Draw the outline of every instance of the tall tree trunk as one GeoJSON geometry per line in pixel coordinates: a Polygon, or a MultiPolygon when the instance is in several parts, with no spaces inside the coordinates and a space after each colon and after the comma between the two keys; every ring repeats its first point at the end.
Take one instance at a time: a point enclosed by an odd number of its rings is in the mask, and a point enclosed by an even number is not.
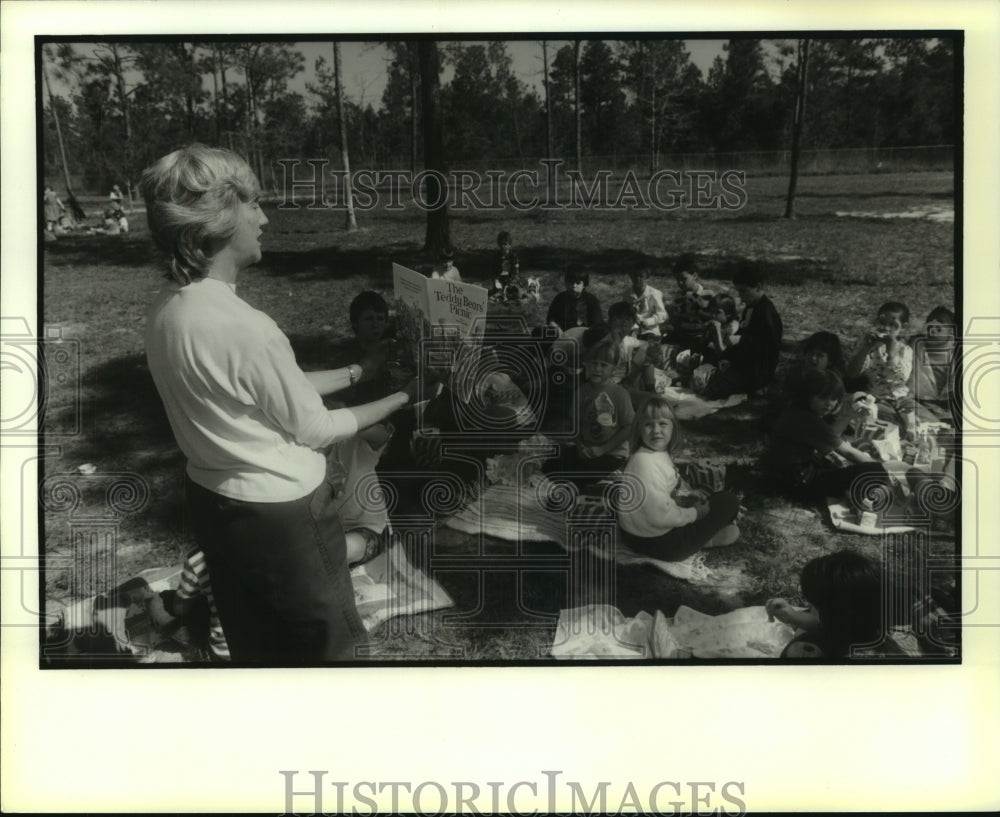
{"type": "MultiPolygon", "coordinates": [[[[650,86],[651,90],[650,103],[650,125],[651,129],[650,134],[651,141],[650,168],[650,173],[651,177],[656,171],[657,167],[657,150],[658,146],[657,131],[656,87],[657,83],[655,57],[655,51],[651,48],[649,48],[651,66],[650,75],[650,86]]],[[[647,48],[647,44],[643,42],[643,49],[647,48]]]]}
{"type": "Polygon", "coordinates": [[[418,80],[420,76],[420,57],[417,51],[417,44],[411,41],[407,46],[409,61],[409,72],[411,87],[411,110],[410,114],[411,124],[411,150],[410,169],[412,175],[416,173],[418,142],[419,135],[417,114],[418,80]]]}
{"type": "Polygon", "coordinates": [[[580,93],[580,87],[581,83],[580,74],[580,62],[581,40],[574,40],[574,98],[575,120],[575,148],[576,170],[582,172],[582,127],[580,93]]]}
{"type": "Polygon", "coordinates": [[[547,53],[547,41],[542,40],[543,62],[543,80],[545,92],[545,119],[546,141],[546,158],[553,158],[553,151],[552,107],[549,80],[549,71],[547,53]]]}
{"type": "Polygon", "coordinates": [[[342,161],[344,173],[344,188],[346,204],[346,215],[345,228],[349,233],[358,230],[355,215],[351,182],[346,122],[343,101],[343,94],[341,80],[341,59],[339,43],[333,42],[335,88],[339,125],[342,161]]]}
{"type": "MultiPolygon", "coordinates": [[[[216,46],[219,60],[219,67],[222,91],[222,131],[229,130],[228,113],[228,95],[225,56],[224,50],[216,46]]],[[[230,137],[230,145],[231,143],[231,135],[230,137]]]]}
{"type": "Polygon", "coordinates": [[[188,122],[188,130],[189,138],[193,139],[196,131],[195,107],[195,99],[196,93],[195,89],[196,83],[199,79],[196,69],[195,56],[195,48],[193,42],[189,53],[184,43],[181,43],[177,46],[187,62],[188,70],[188,79],[186,95],[186,103],[188,122]]]}
{"type": "Polygon", "coordinates": [[[44,59],[42,65],[43,76],[56,129],[66,189],[68,195],[72,195],[73,193],[68,166],[60,122],[54,98],[53,98],[44,59]]]}
{"type": "Polygon", "coordinates": [[[219,67],[219,60],[217,47],[214,43],[212,49],[213,54],[212,69],[213,95],[215,126],[215,139],[217,144],[221,144],[222,132],[221,113],[219,95],[219,79],[218,75],[219,67]]]}
{"type": "MultiPolygon", "coordinates": [[[[436,41],[421,40],[418,47],[421,82],[421,95],[425,169],[438,171],[446,175],[442,135],[439,120],[438,104],[440,91],[439,76],[439,56],[436,41]]],[[[450,243],[449,218],[447,203],[447,190],[442,190],[439,179],[428,176],[426,183],[426,201],[432,204],[442,200],[441,206],[428,209],[424,251],[434,257],[450,243]]]]}
{"type": "Polygon", "coordinates": [[[798,63],[796,71],[796,100],[792,139],[790,176],[784,218],[794,218],[794,202],[797,183],[799,158],[807,92],[807,81],[809,46],[809,40],[805,39],[798,42],[798,63]]]}
{"type": "Polygon", "coordinates": [[[129,213],[133,211],[133,204],[131,178],[134,171],[133,164],[134,153],[130,106],[126,89],[121,58],[116,45],[112,44],[109,47],[112,55],[120,107],[122,111],[125,134],[125,158],[126,186],[129,198],[129,213]]]}

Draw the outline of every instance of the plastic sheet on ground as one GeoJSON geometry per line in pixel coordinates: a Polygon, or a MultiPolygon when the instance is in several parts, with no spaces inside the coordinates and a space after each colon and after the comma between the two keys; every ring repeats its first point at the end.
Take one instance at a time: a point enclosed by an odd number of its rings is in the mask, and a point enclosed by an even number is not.
{"type": "MultiPolygon", "coordinates": [[[[443,524],[449,528],[474,535],[485,535],[509,541],[554,542],[570,551],[571,527],[575,522],[584,522],[584,517],[545,509],[540,505],[534,489],[528,486],[520,488],[500,484],[491,486],[459,512],[444,520],[443,524]]],[[[615,535],[615,548],[605,548],[600,537],[584,537],[585,546],[598,556],[625,565],[649,565],[675,578],[706,586],[733,586],[739,577],[732,571],[720,571],[707,567],[701,551],[682,561],[666,562],[636,553],[618,543],[615,535]]],[[[613,529],[615,525],[613,518],[608,517],[608,523],[613,529]]],[[[585,508],[586,502],[577,506],[577,512],[585,508]]],[[[607,515],[606,511],[601,507],[600,515],[607,515]]]]}
{"type": "Polygon", "coordinates": [[[589,605],[561,611],[551,652],[553,657],[563,659],[668,659],[698,658],[777,659],[794,634],[792,627],[769,619],[764,606],[742,608],[722,615],[711,616],[681,605],[673,617],[666,617],[658,610],[654,616],[643,611],[633,618],[625,618],[618,609],[608,605],[589,605]]]}

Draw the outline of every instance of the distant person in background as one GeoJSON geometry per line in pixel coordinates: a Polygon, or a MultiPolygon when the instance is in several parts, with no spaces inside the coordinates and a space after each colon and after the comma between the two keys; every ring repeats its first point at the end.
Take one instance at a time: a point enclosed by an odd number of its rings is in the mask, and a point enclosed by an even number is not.
{"type": "Polygon", "coordinates": [[[50,233],[54,234],[56,225],[59,223],[60,217],[65,211],[65,207],[54,190],[51,186],[45,185],[43,195],[43,204],[45,225],[45,230],[50,233]]]}

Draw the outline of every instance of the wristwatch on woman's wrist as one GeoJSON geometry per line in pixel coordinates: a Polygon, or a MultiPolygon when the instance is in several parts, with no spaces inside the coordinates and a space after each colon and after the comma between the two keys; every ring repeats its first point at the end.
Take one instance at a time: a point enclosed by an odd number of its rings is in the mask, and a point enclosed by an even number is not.
{"type": "Polygon", "coordinates": [[[362,367],[356,364],[352,364],[347,367],[350,385],[354,385],[359,381],[363,371],[362,367]]]}

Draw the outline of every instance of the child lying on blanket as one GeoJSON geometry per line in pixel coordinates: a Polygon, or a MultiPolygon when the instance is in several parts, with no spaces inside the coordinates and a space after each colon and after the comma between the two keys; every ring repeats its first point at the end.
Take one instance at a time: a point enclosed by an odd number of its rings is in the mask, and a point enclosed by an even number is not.
{"type": "Polygon", "coordinates": [[[687,558],[703,547],[732,545],[739,538],[739,528],[733,523],[739,511],[739,500],[734,494],[724,491],[713,493],[706,502],[690,508],[679,507],[673,496],[680,480],[671,455],[678,449],[681,439],[680,430],[667,399],[657,395],[646,400],[636,415],[632,430],[632,454],[624,470],[624,479],[635,483],[635,501],[623,502],[618,511],[618,521],[624,544],[636,552],[666,561],[678,561],[687,558]]]}
{"type": "Polygon", "coordinates": [[[900,655],[904,653],[885,632],[883,610],[883,590],[881,568],[863,555],[847,550],[812,559],[804,566],[800,575],[801,592],[808,605],[803,608],[793,607],[785,598],[770,598],[765,605],[769,616],[797,629],[800,633],[785,647],[781,657],[798,658],[842,658],[854,655],[900,655]]]}

